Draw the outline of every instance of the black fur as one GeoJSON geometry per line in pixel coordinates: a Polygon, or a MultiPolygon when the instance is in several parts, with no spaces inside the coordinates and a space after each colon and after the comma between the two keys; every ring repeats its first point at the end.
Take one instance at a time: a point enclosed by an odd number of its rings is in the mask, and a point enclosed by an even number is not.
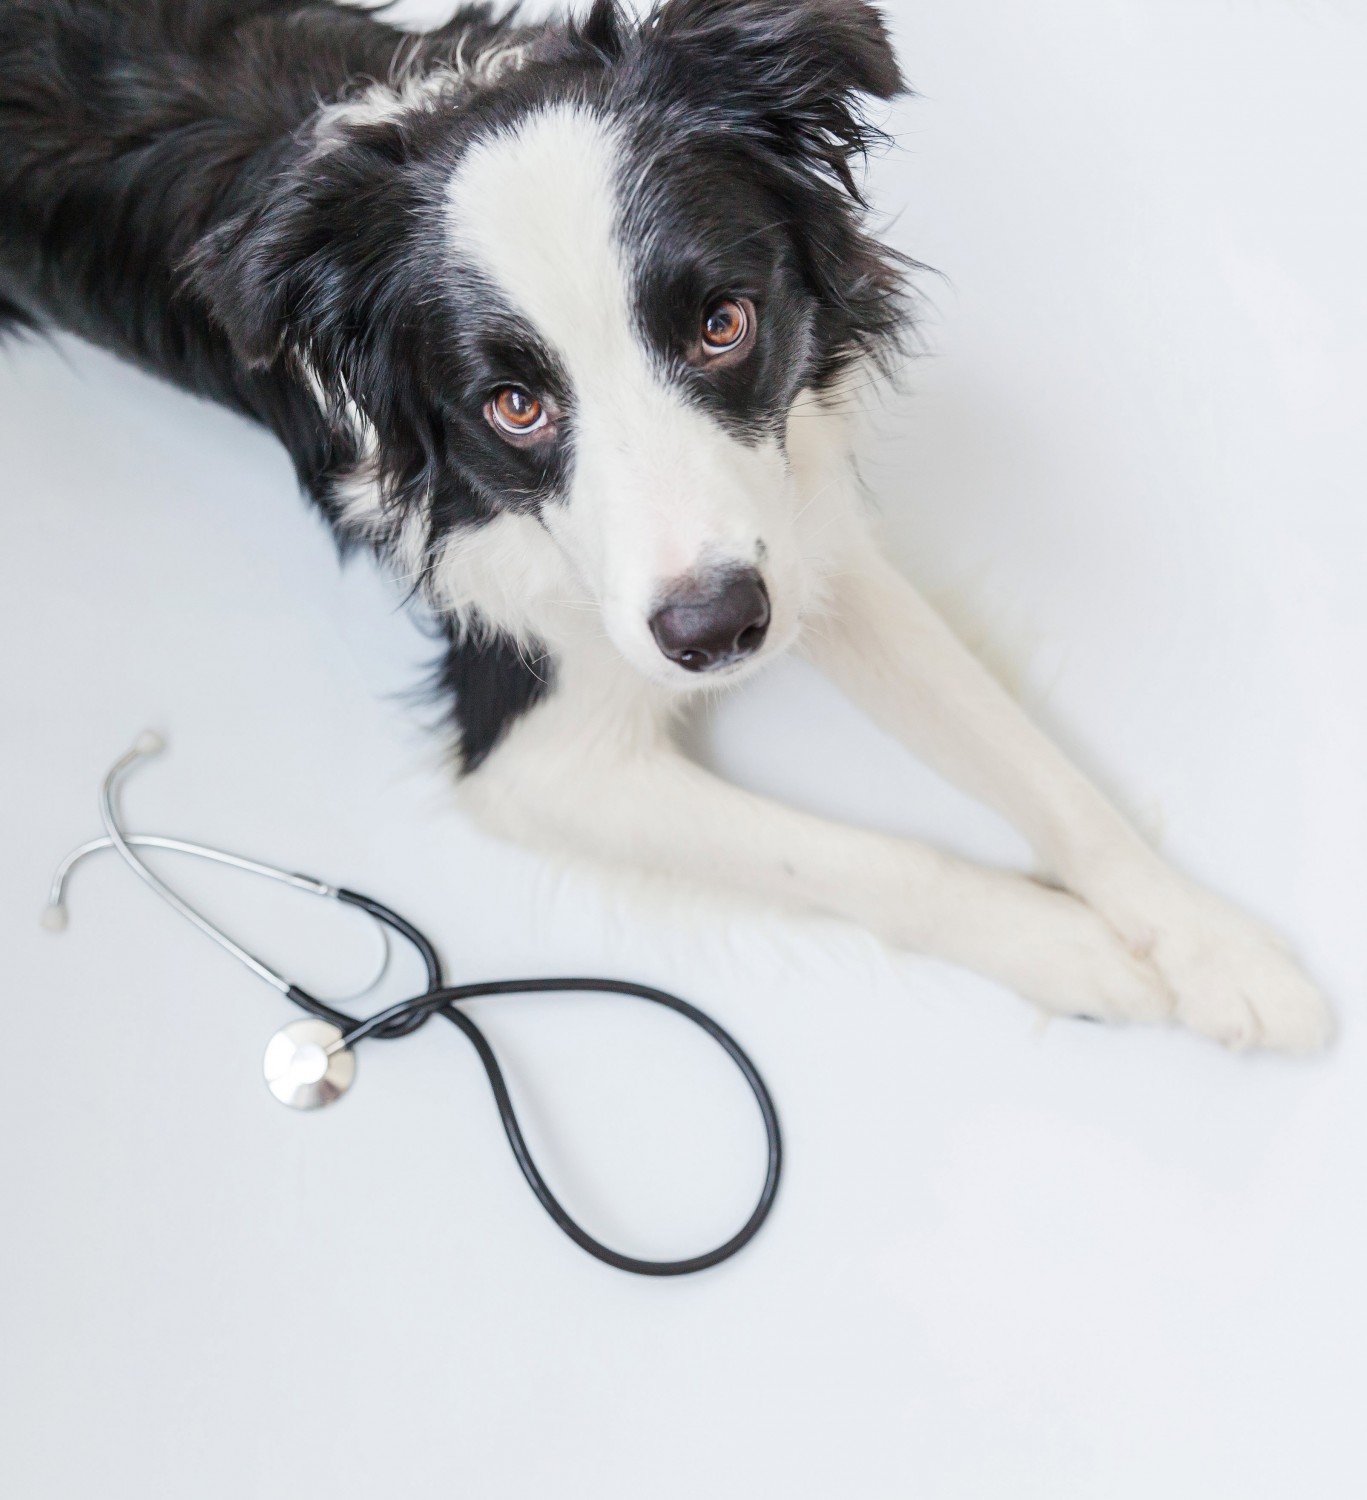
{"type": "Polygon", "coordinates": [[[456,724],[462,768],[467,772],[474,770],[492,752],[508,725],[551,690],[553,665],[544,652],[538,655],[500,635],[464,640],[448,629],[449,646],[430,685],[442,697],[459,706],[456,724]]]}
{"type": "MultiPolygon", "coordinates": [[[[337,489],[363,462],[381,487],[394,535],[415,508],[427,519],[429,551],[451,532],[481,524],[508,507],[553,504],[573,463],[571,421],[563,444],[517,450],[495,437],[481,414],[491,379],[522,378],[574,402],[556,362],[476,278],[445,255],[440,223],[445,185],[468,143],[550,99],[578,98],[616,118],[648,172],[626,226],[663,246],[636,287],[641,323],[666,357],[677,356],[681,329],[710,289],[757,294],[772,310],[747,370],[704,378],[677,359],[678,379],[740,434],[774,429],[800,385],[829,383],[854,356],[889,351],[903,323],[899,262],[866,235],[852,165],[872,139],[858,100],[895,94],[901,83],[879,16],[862,0],[668,0],[638,27],[603,0],[584,19],[524,27],[479,5],[430,34],[404,35],[370,14],[309,0],[0,0],[0,327],[53,326],[69,330],[269,426],[288,447],[302,482],[345,542],[337,489]],[[364,125],[342,120],[320,151],[317,112],[375,82],[421,75],[512,40],[527,48],[529,62],[477,91],[454,79],[439,106],[364,125]],[[352,415],[359,410],[376,433],[377,451],[363,455],[352,415]]],[[[451,696],[466,769],[480,763],[509,723],[548,689],[554,663],[477,629],[451,633],[440,685],[451,696]]]]}

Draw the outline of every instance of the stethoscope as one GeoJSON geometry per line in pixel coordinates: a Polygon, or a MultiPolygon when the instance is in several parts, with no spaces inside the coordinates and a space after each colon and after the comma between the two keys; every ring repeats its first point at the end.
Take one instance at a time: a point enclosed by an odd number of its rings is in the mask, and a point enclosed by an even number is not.
{"type": "Polygon", "coordinates": [[[110,768],[102,783],[99,804],[105,834],[72,850],[55,870],[43,924],[56,931],[66,927],[65,888],[73,867],[88,855],[112,847],[134,873],[179,914],[258,977],[309,1014],[277,1030],[268,1043],[263,1064],[266,1083],[277,1100],[296,1109],[314,1109],[346,1094],[355,1078],[355,1045],[364,1039],[392,1039],[413,1033],[438,1014],[465,1033],[483,1064],[505,1132],[518,1165],[540,1204],[564,1233],[589,1254],[623,1271],[652,1276],[679,1276],[705,1270],[733,1256],[754,1237],[771,1211],[779,1183],[782,1158],[780,1129],[772,1099],[759,1072],[735,1039],[707,1014],[678,997],[655,988],[612,979],[584,978],[519,979],[450,986],[445,983],[441,961],[429,939],[412,923],[370,897],[300,874],[183,839],[124,832],[116,808],[116,785],[131,766],[163,749],[162,738],[149,730],[110,768]],[[469,1000],[495,995],[601,991],[660,1004],[697,1025],[729,1055],[747,1082],[759,1107],[767,1138],[766,1178],[752,1214],[733,1236],[709,1252],[673,1261],[653,1261],[620,1254],[596,1240],[572,1219],[548,1187],[527,1147],[498,1061],[484,1034],[458,1006],[469,1000]],[[158,849],[214,862],[362,910],[375,921],[384,946],[379,972],[364,988],[339,1000],[353,1000],[373,989],[388,967],[390,932],[410,942],[426,969],[427,988],[422,993],[359,1020],[289,981],[231,938],[163,881],[134,851],[139,848],[158,849]]]}

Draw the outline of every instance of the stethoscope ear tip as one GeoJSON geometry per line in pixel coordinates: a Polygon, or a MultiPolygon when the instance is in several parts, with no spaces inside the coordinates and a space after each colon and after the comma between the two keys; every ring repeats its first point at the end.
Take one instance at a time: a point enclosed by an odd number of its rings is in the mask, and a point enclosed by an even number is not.
{"type": "Polygon", "coordinates": [[[132,748],[137,755],[149,755],[158,753],[165,748],[165,740],[163,736],[154,730],[148,729],[141,732],[134,741],[132,748]]]}
{"type": "Polygon", "coordinates": [[[64,931],[68,923],[68,911],[64,904],[53,904],[44,909],[40,918],[41,925],[45,930],[56,933],[64,931]]]}

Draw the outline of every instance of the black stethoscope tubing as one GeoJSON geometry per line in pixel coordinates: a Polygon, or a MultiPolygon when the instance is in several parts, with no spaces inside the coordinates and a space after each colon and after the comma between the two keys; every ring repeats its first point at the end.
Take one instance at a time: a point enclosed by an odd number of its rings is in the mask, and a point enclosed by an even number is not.
{"type": "Polygon", "coordinates": [[[438,1013],[462,1031],[473,1046],[485,1070],[508,1142],[525,1180],[548,1215],[566,1235],[590,1255],[618,1269],[641,1275],[664,1277],[688,1275],[715,1266],[740,1251],[759,1231],[774,1204],[782,1169],[782,1138],[775,1105],[762,1077],[740,1044],[715,1020],[683,999],[656,988],[619,980],[592,978],[541,978],[489,981],[453,986],[445,984],[442,962],[430,940],[412,923],[374,899],[347,889],[335,888],[335,899],[359,908],[407,940],[418,953],[426,969],[427,991],[359,1020],[314,997],[294,984],[285,993],[297,1006],[343,1031],[339,1045],[348,1047],[365,1038],[387,1040],[410,1035],[438,1013]],[[551,1191],[526,1144],[499,1062],[479,1026],[458,1007],[469,1000],[503,995],[568,992],[598,992],[618,994],[659,1004],[697,1025],[727,1053],[742,1074],[759,1107],[767,1139],[766,1176],[754,1210],[734,1236],[708,1252],[678,1260],[656,1261],[625,1255],[598,1241],[577,1223],[551,1191]]]}

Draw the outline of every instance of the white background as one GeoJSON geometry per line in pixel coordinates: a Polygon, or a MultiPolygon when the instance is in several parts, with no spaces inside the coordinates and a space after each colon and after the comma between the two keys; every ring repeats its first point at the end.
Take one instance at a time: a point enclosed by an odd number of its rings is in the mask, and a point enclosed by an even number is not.
{"type": "MultiPolygon", "coordinates": [[[[895,30],[919,98],[891,110],[897,149],[873,170],[892,241],[948,275],[926,284],[931,349],[884,411],[868,469],[902,560],[1066,743],[1183,866],[1281,926],[1336,1002],[1342,1037],[1321,1061],[1233,1058],[1189,1037],[1054,1023],[969,974],[885,952],[853,929],[618,892],[475,835],[452,810],[438,743],[403,696],[432,650],[364,562],[342,571],[267,437],[68,340],[0,352],[5,542],[1,551],[0,1172],[3,1178],[0,1489],[16,1497],[612,1497],[1353,1498],[1367,1492],[1361,1418],[1367,1389],[1367,1056],[1360,1019],[1367,968],[1367,542],[1364,8],[1355,0],[898,0],[895,30]],[[303,1117],[276,1106],[258,1080],[261,1047],[287,1010],[102,857],[73,881],[71,931],[55,940],[36,924],[50,867],[96,827],[95,788],[105,767],[147,723],[169,732],[171,752],[128,786],[129,820],[318,871],[374,891],[434,930],[457,977],[601,970],[674,985],[711,1009],[753,1050],[779,1099],[790,1156],[780,1204],[760,1241],[725,1269],[678,1283],[626,1278],[580,1255],[544,1218],[514,1170],[473,1053],[448,1029],[361,1053],[356,1091],[335,1110],[303,1117]]],[[[673,1254],[721,1239],[749,1208],[762,1148],[753,1110],[727,1063],[671,1019],[606,1000],[481,1005],[556,1186],[599,1233],[638,1253],[673,1254]]],[[[784,664],[716,716],[711,754],[731,775],[801,803],[1016,863],[1015,836],[929,778],[804,668],[784,664]]],[[[303,981],[337,985],[370,955],[364,931],[328,910],[187,870],[193,890],[303,981]]]]}

